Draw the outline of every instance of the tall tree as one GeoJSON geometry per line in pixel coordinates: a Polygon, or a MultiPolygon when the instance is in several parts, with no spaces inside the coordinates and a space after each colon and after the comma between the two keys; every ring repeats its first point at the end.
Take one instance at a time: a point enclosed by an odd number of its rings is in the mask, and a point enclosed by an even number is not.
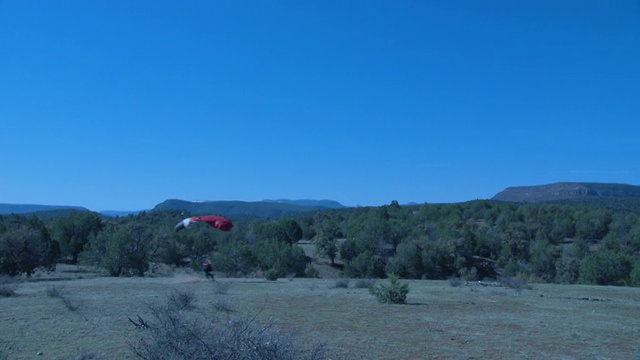
{"type": "Polygon", "coordinates": [[[104,226],[102,220],[98,214],[93,212],[71,210],[69,216],[57,219],[52,228],[52,236],[61,246],[62,256],[71,258],[70,263],[77,264],[79,254],[83,251],[91,236],[95,236],[104,226]]]}
{"type": "Polygon", "coordinates": [[[34,217],[30,218],[16,217],[10,226],[6,226],[4,231],[0,232],[0,273],[12,276],[18,275],[23,273],[30,277],[37,267],[44,267],[49,269],[53,268],[59,257],[60,252],[58,244],[51,240],[49,233],[44,224],[34,217]]]}

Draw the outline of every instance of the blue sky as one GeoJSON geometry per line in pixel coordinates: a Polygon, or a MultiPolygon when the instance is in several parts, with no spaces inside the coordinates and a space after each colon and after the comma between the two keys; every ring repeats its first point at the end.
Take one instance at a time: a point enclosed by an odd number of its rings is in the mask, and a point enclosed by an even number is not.
{"type": "Polygon", "coordinates": [[[85,206],[93,210],[135,210],[149,208],[168,198],[191,200],[332,199],[351,206],[414,202],[456,202],[489,198],[506,187],[576,181],[640,184],[640,1],[506,1],[261,1],[60,1],[0,0],[0,203],[68,205],[85,206]]]}

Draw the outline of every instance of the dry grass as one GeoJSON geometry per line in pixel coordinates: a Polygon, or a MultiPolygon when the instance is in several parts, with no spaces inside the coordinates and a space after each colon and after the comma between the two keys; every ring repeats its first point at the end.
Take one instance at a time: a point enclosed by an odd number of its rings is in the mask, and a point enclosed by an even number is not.
{"type": "Polygon", "coordinates": [[[144,330],[132,325],[128,318],[145,317],[150,303],[162,302],[175,293],[195,293],[198,299],[194,304],[203,315],[221,316],[213,304],[220,300],[233,306],[232,316],[252,316],[256,314],[265,321],[271,319],[282,330],[296,334],[303,343],[310,346],[324,340],[338,359],[348,353],[367,359],[638,359],[640,342],[640,289],[630,288],[533,284],[531,290],[483,287],[474,284],[452,287],[445,281],[411,281],[406,305],[386,305],[378,303],[366,288],[330,288],[335,279],[303,279],[268,281],[261,279],[234,279],[234,285],[223,295],[218,294],[213,282],[196,275],[176,274],[171,277],[141,278],[108,278],[85,276],[81,279],[57,280],[54,285],[81,305],[71,313],[60,300],[46,295],[53,283],[45,280],[21,283],[12,297],[0,298],[0,343],[5,347],[0,353],[12,359],[34,358],[40,352],[45,359],[75,359],[81,354],[100,354],[100,359],[134,359],[127,344],[141,336],[144,330]]]}

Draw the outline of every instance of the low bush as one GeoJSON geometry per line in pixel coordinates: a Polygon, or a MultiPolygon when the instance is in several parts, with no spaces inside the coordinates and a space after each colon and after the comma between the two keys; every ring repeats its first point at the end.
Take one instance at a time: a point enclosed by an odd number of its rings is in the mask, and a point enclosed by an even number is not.
{"type": "Polygon", "coordinates": [[[305,268],[304,273],[305,273],[305,277],[310,278],[316,278],[320,277],[319,271],[314,267],[312,263],[308,263],[305,268]]]}
{"type": "Polygon", "coordinates": [[[502,285],[509,288],[514,289],[517,291],[521,291],[528,288],[527,282],[525,278],[519,277],[502,277],[499,281],[502,285]]]}
{"type": "Polygon", "coordinates": [[[264,276],[266,280],[272,281],[276,281],[281,275],[280,271],[274,268],[270,268],[264,272],[264,276]]]}
{"type": "Polygon", "coordinates": [[[18,281],[16,278],[6,275],[0,275],[0,297],[9,297],[14,296],[16,291],[18,287],[18,281]]]}
{"type": "Polygon", "coordinates": [[[169,308],[180,310],[191,310],[195,308],[196,298],[195,291],[191,290],[181,290],[173,289],[169,297],[168,302],[169,308]]]}
{"type": "Polygon", "coordinates": [[[0,284],[0,297],[10,297],[15,295],[15,291],[16,291],[18,287],[17,283],[10,283],[8,284],[0,284]]]}
{"type": "Polygon", "coordinates": [[[372,287],[376,284],[376,280],[374,279],[357,279],[354,284],[354,287],[357,288],[363,289],[364,288],[368,289],[372,287]]]}
{"type": "Polygon", "coordinates": [[[402,304],[406,302],[406,298],[409,291],[409,287],[408,283],[400,283],[398,276],[394,274],[390,274],[388,278],[389,283],[388,285],[384,284],[377,285],[369,288],[369,292],[376,297],[379,302],[384,303],[402,304]]]}
{"type": "Polygon", "coordinates": [[[144,324],[149,324],[141,338],[134,342],[129,344],[129,348],[140,359],[184,359],[195,360],[214,359],[273,360],[277,359],[288,360],[306,359],[311,360],[318,360],[327,358],[325,348],[323,344],[314,345],[310,350],[302,350],[293,337],[275,330],[272,323],[260,324],[256,321],[257,315],[252,318],[230,318],[226,316],[219,319],[200,316],[188,316],[189,313],[182,312],[170,307],[150,306],[151,320],[144,324]]]}
{"type": "Polygon", "coordinates": [[[214,293],[219,295],[223,295],[227,294],[229,290],[230,290],[234,283],[230,281],[218,281],[214,283],[214,293]]]}
{"type": "Polygon", "coordinates": [[[216,299],[212,304],[212,306],[216,311],[224,313],[230,313],[234,312],[233,308],[232,307],[227,301],[219,299],[216,299]]]}
{"type": "Polygon", "coordinates": [[[457,277],[450,277],[448,281],[450,286],[452,287],[456,287],[460,286],[464,284],[464,282],[461,278],[457,277]]]}

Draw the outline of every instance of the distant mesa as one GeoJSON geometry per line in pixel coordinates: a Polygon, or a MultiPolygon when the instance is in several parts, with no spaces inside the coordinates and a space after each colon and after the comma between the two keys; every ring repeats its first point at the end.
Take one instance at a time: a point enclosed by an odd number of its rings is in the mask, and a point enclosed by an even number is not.
{"type": "Polygon", "coordinates": [[[606,183],[561,182],[552,184],[535,186],[526,186],[510,187],[496,194],[491,200],[513,202],[546,202],[566,200],[596,199],[611,198],[619,198],[640,197],[640,186],[624,184],[606,183]]]}

